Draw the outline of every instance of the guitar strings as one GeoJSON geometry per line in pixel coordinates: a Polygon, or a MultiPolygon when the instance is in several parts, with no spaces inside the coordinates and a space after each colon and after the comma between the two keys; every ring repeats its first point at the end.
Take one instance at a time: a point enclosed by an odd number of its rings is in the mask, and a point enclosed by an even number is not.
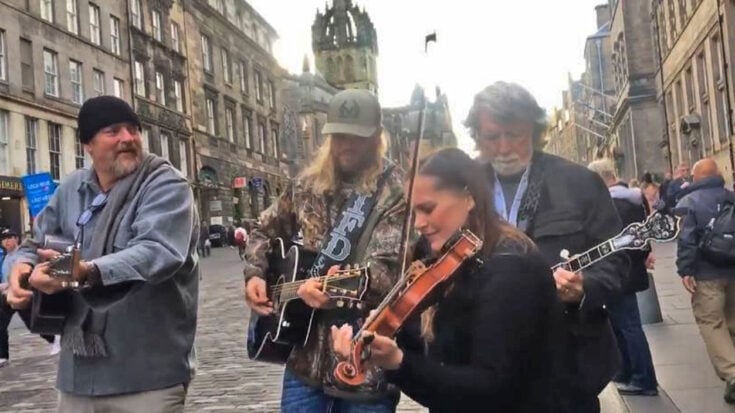
{"type": "MultiPolygon", "coordinates": [[[[284,292],[293,292],[297,291],[300,286],[308,280],[300,280],[300,281],[285,283],[274,286],[270,288],[273,293],[280,292],[281,294],[284,292]]],[[[358,278],[364,275],[361,273],[352,273],[354,274],[340,275],[332,275],[310,278],[320,282],[327,281],[335,281],[343,280],[351,278],[358,278]]]]}

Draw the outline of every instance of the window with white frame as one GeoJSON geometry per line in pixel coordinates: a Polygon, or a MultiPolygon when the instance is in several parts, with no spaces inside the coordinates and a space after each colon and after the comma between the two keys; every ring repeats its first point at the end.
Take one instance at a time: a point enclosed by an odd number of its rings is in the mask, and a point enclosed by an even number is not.
{"type": "Polygon", "coordinates": [[[124,99],[124,81],[120,79],[114,77],[113,82],[113,95],[119,98],[124,99]]]}
{"type": "Polygon", "coordinates": [[[272,154],[274,158],[278,159],[279,144],[278,143],[278,129],[272,123],[271,126],[271,144],[272,154]]]}
{"type": "Polygon", "coordinates": [[[141,135],[142,145],[144,153],[149,153],[150,151],[150,131],[149,129],[144,127],[142,130],[141,135]]]}
{"type": "Polygon", "coordinates": [[[7,80],[7,60],[6,55],[7,57],[6,46],[6,36],[4,30],[0,30],[0,80],[7,80]]]}
{"type": "Polygon", "coordinates": [[[84,146],[79,139],[74,139],[75,145],[75,168],[80,169],[85,167],[85,157],[84,146]]]}
{"type": "Polygon", "coordinates": [[[121,51],[120,44],[120,21],[117,17],[111,16],[110,19],[110,33],[111,43],[110,48],[112,53],[116,55],[120,55],[121,51]]]}
{"type": "Polygon", "coordinates": [[[27,174],[34,174],[37,170],[37,143],[38,121],[37,119],[29,117],[25,117],[25,130],[26,146],[27,174]]]}
{"type": "Polygon", "coordinates": [[[101,71],[94,68],[93,73],[94,90],[97,96],[104,95],[105,93],[105,73],[101,71]]]}
{"type": "Polygon", "coordinates": [[[230,142],[234,142],[234,111],[231,107],[226,107],[225,111],[226,131],[227,138],[230,142]]]}
{"type": "Polygon", "coordinates": [[[139,61],[134,61],[134,69],[135,83],[134,87],[136,95],[145,96],[145,72],[143,63],[139,61]]]}
{"type": "Polygon", "coordinates": [[[79,32],[78,9],[77,0],[66,0],[66,9],[67,25],[67,29],[74,34],[78,34],[79,32]]]}
{"type": "Polygon", "coordinates": [[[162,21],[160,12],[157,10],[152,10],[152,26],[154,39],[160,42],[163,38],[162,31],[162,21]]]}
{"type": "Polygon", "coordinates": [[[160,133],[160,138],[161,152],[160,156],[166,160],[170,160],[169,145],[169,135],[165,133],[160,133]]]}
{"type": "Polygon", "coordinates": [[[184,177],[188,177],[188,159],[186,147],[186,141],[182,140],[179,140],[179,169],[184,176],[184,177]]]}
{"type": "Polygon", "coordinates": [[[176,23],[172,22],[171,22],[170,26],[171,30],[171,45],[173,50],[180,53],[181,49],[180,40],[179,27],[176,23]]]}
{"type": "Polygon", "coordinates": [[[76,61],[70,60],[69,65],[70,76],[72,95],[72,101],[78,104],[82,104],[84,99],[83,87],[82,78],[82,64],[76,61]]]}
{"type": "Polygon", "coordinates": [[[0,110],[0,174],[9,174],[10,170],[9,160],[8,156],[9,148],[9,112],[4,110],[0,110]]]}
{"type": "Polygon", "coordinates": [[[276,92],[275,88],[274,83],[273,81],[268,81],[268,91],[270,102],[270,108],[275,108],[276,106],[276,92]]]}
{"type": "Polygon", "coordinates": [[[215,101],[211,98],[206,98],[206,105],[207,127],[207,132],[211,134],[216,134],[215,119],[215,101]]]}
{"type": "Polygon", "coordinates": [[[166,104],[166,100],[165,83],[163,74],[160,72],[156,72],[155,76],[156,92],[156,96],[158,103],[165,106],[166,104]]]}
{"type": "Polygon", "coordinates": [[[260,72],[256,69],[254,72],[254,83],[256,99],[258,102],[262,102],[262,80],[260,72]]]}
{"type": "Polygon", "coordinates": [[[49,149],[50,171],[53,179],[59,180],[61,175],[61,125],[49,122],[48,125],[48,145],[49,149]]]}
{"type": "Polygon", "coordinates": [[[266,154],[267,150],[266,141],[267,138],[266,133],[266,129],[265,124],[259,122],[258,127],[258,131],[259,147],[260,151],[262,154],[266,154]]]}
{"type": "Polygon", "coordinates": [[[53,11],[53,0],[40,0],[41,18],[47,21],[52,23],[54,22],[53,11]]]}
{"type": "Polygon", "coordinates": [[[228,51],[224,48],[222,48],[221,51],[222,62],[224,77],[224,81],[227,83],[231,83],[231,78],[232,76],[229,55],[228,51]]]}
{"type": "Polygon", "coordinates": [[[89,16],[90,38],[91,42],[97,45],[101,45],[101,40],[100,17],[100,11],[99,7],[94,4],[90,3],[89,6],[89,16]]]}
{"type": "Polygon", "coordinates": [[[174,90],[175,104],[176,110],[183,113],[184,111],[183,90],[181,81],[177,80],[174,80],[174,90]]]}
{"type": "Polygon", "coordinates": [[[238,73],[240,80],[240,86],[241,92],[245,93],[249,93],[248,86],[248,78],[247,65],[245,61],[240,61],[238,68],[238,73]]]}
{"type": "Polygon", "coordinates": [[[140,0],[131,0],[131,11],[133,26],[137,28],[142,30],[143,26],[142,21],[143,20],[142,15],[142,9],[140,0]]]}
{"type": "Polygon", "coordinates": [[[243,124],[245,143],[246,148],[251,149],[252,147],[252,138],[251,134],[252,122],[251,115],[247,113],[244,116],[243,124]]]}
{"type": "Polygon", "coordinates": [[[46,49],[44,49],[43,54],[44,65],[45,81],[45,94],[52,96],[59,97],[58,70],[57,53],[46,49]]]}
{"type": "Polygon", "coordinates": [[[209,37],[203,34],[201,35],[202,51],[202,55],[204,70],[208,72],[212,72],[213,68],[212,56],[211,51],[211,45],[209,37]]]}

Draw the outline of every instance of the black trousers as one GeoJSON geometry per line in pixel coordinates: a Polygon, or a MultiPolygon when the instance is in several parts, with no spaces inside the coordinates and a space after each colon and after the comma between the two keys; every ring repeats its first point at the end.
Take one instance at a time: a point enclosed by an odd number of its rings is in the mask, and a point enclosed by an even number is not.
{"type": "MultiPolygon", "coordinates": [[[[8,303],[6,302],[4,294],[0,294],[0,359],[9,359],[9,342],[8,327],[12,318],[15,313],[19,315],[26,326],[30,330],[31,315],[30,308],[21,310],[16,310],[10,307],[8,303]]],[[[54,343],[54,335],[41,335],[41,337],[49,343],[54,343]]]]}

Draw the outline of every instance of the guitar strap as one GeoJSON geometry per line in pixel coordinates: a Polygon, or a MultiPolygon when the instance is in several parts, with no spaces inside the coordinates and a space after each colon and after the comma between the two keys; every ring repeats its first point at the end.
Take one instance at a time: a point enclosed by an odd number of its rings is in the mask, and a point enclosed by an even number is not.
{"type": "Polygon", "coordinates": [[[345,204],[337,221],[323,241],[321,249],[309,272],[309,276],[318,276],[325,273],[331,266],[347,262],[358,253],[358,241],[366,228],[365,224],[379,198],[386,180],[395,166],[386,162],[386,167],[379,178],[375,191],[368,196],[360,194],[355,191],[345,204]]]}

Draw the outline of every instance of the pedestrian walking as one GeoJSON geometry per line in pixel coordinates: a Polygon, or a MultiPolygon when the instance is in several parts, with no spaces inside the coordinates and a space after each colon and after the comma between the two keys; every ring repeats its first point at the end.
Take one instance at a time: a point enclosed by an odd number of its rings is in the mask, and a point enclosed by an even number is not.
{"type": "MultiPolygon", "coordinates": [[[[656,376],[649,346],[641,322],[636,293],[645,290],[649,287],[647,264],[651,253],[650,247],[643,250],[630,250],[626,251],[631,263],[630,270],[625,277],[621,295],[606,304],[622,360],[621,367],[614,378],[619,393],[627,395],[636,395],[653,396],[658,394],[656,376]]],[[[589,164],[589,169],[599,174],[608,187],[615,206],[624,226],[644,221],[648,215],[646,203],[640,189],[630,188],[617,178],[614,165],[610,160],[604,159],[595,161],[589,164]]]]}
{"type": "Polygon", "coordinates": [[[676,213],[683,215],[677,247],[677,269],[685,289],[692,294],[692,310],[708,353],[716,373],[726,383],[724,397],[726,403],[735,404],[735,261],[732,256],[735,249],[727,243],[732,241],[732,233],[735,229],[735,220],[732,215],[723,217],[726,222],[716,222],[721,211],[725,211],[728,204],[732,213],[732,204],[735,200],[735,194],[724,187],[725,182],[714,159],[706,158],[695,163],[693,170],[693,184],[683,190],[681,198],[676,207],[676,213]],[[708,233],[714,237],[719,234],[725,237],[714,245],[727,245],[726,249],[718,251],[707,246],[704,240],[708,233]]]}

